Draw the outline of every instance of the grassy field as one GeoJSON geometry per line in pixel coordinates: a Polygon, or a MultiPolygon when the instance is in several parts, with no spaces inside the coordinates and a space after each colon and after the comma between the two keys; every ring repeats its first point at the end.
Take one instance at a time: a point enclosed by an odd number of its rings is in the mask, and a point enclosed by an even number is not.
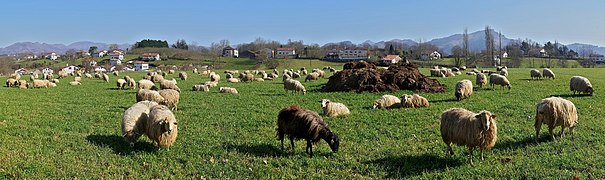
{"type": "MultiPolygon", "coordinates": [[[[206,93],[190,91],[191,85],[209,80],[206,76],[190,74],[187,81],[178,81],[182,91],[179,109],[175,114],[179,122],[178,140],[170,150],[156,150],[147,137],[142,137],[133,149],[120,136],[120,123],[123,112],[135,102],[135,90],[118,90],[114,89],[116,77],[112,76],[109,84],[96,79],[84,79],[81,86],[68,86],[73,77],[62,79],[57,88],[20,90],[15,88],[0,87],[0,179],[57,179],[61,178],[108,179],[134,178],[139,179],[160,178],[165,179],[224,178],[247,179],[374,179],[397,178],[432,179],[527,179],[571,179],[574,175],[584,179],[605,179],[605,120],[605,95],[605,72],[601,69],[554,69],[557,80],[529,80],[529,69],[509,69],[512,90],[476,89],[474,96],[460,102],[454,100],[453,87],[458,80],[471,79],[474,83],[474,77],[465,75],[437,79],[448,87],[447,93],[419,93],[430,100],[431,107],[416,109],[372,110],[372,102],[384,94],[401,95],[412,91],[386,93],[329,93],[317,92],[328,79],[303,83],[309,92],[305,95],[284,94],[280,81],[271,81],[233,84],[222,81],[219,85],[238,88],[240,95],[218,94],[218,87],[206,93]],[[297,141],[294,153],[287,147],[283,152],[275,136],[277,112],[290,104],[299,104],[314,111],[322,111],[318,102],[322,97],[346,104],[352,112],[350,116],[324,119],[341,139],[340,151],[333,154],[325,141],[314,147],[315,157],[309,158],[304,151],[305,141],[297,141]],[[498,141],[493,149],[485,153],[486,161],[480,161],[477,151],[474,155],[475,165],[469,165],[466,148],[454,146],[455,156],[445,157],[446,147],[440,137],[438,120],[442,112],[453,107],[462,107],[473,111],[488,110],[497,115],[498,141]],[[579,121],[574,140],[567,138],[555,142],[547,139],[547,129],[543,126],[539,144],[534,143],[534,127],[535,105],[539,100],[550,96],[561,96],[574,102],[578,109],[579,121]],[[594,96],[572,96],[567,84],[571,75],[582,75],[590,79],[595,89],[594,96]]],[[[140,79],[143,73],[121,73],[120,77],[127,75],[140,79]]],[[[291,67],[307,66],[308,61],[301,61],[291,67]]],[[[428,69],[422,69],[423,73],[428,74],[428,69]]],[[[4,83],[7,77],[0,77],[4,83]]]]}

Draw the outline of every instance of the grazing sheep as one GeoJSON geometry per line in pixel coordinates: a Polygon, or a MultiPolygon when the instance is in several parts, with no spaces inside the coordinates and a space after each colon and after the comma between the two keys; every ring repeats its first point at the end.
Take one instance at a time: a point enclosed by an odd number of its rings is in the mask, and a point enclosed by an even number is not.
{"type": "Polygon", "coordinates": [[[577,123],[578,123],[577,110],[575,106],[571,101],[558,97],[550,97],[541,100],[536,106],[536,111],[535,124],[534,124],[536,131],[535,141],[538,142],[539,134],[540,129],[542,124],[548,125],[549,131],[552,140],[556,140],[553,131],[557,126],[561,126],[561,130],[559,134],[559,138],[563,138],[564,129],[569,127],[569,132],[573,140],[573,131],[577,123]]]}
{"type": "Polygon", "coordinates": [[[98,73],[95,73],[94,77],[95,75],[95,78],[100,79],[102,79],[102,75],[98,73]]]}
{"type": "Polygon", "coordinates": [[[163,89],[158,91],[158,92],[164,99],[164,101],[159,104],[162,104],[167,106],[173,111],[177,111],[180,98],[180,92],[177,91],[172,89],[163,89]]]}
{"type": "Polygon", "coordinates": [[[306,150],[312,158],[313,154],[312,145],[323,139],[328,143],[333,152],[338,152],[340,139],[337,135],[330,131],[329,127],[317,113],[303,108],[297,105],[293,105],[280,110],[278,116],[277,127],[277,136],[278,140],[281,140],[282,150],[284,149],[283,143],[285,135],[288,135],[291,143],[292,150],[294,150],[294,139],[305,139],[307,142],[306,150]]]}
{"type": "Polygon", "coordinates": [[[445,74],[444,75],[440,69],[431,69],[430,72],[431,76],[436,77],[446,77],[445,74]]]}
{"type": "Polygon", "coordinates": [[[551,79],[549,78],[555,79],[555,75],[553,71],[547,68],[544,68],[543,70],[543,74],[542,72],[544,78],[546,78],[551,79]]]}
{"type": "Polygon", "coordinates": [[[197,67],[196,69],[195,67],[192,71],[193,74],[199,74],[197,67]]]}
{"type": "Polygon", "coordinates": [[[87,78],[92,79],[93,77],[91,74],[87,73],[86,72],[84,76],[87,78]]]}
{"type": "Polygon", "coordinates": [[[136,80],[135,82],[134,78],[130,78],[129,76],[128,80],[126,80],[128,84],[128,86],[131,88],[129,89],[134,89],[136,86],[136,80]]]}
{"type": "Polygon", "coordinates": [[[237,89],[229,87],[220,87],[219,90],[220,93],[227,93],[234,94],[238,94],[238,93],[237,89]]]}
{"type": "Polygon", "coordinates": [[[187,73],[185,72],[180,72],[179,74],[179,78],[182,80],[187,80],[187,73]]]}
{"type": "Polygon", "coordinates": [[[76,81],[73,81],[69,82],[69,84],[74,86],[79,85],[81,85],[81,82],[76,81]]]}
{"type": "Polygon", "coordinates": [[[164,102],[165,99],[159,94],[159,92],[153,90],[143,89],[139,89],[136,94],[136,98],[137,102],[144,101],[144,100],[153,101],[160,103],[164,102]]]}
{"type": "Polygon", "coordinates": [[[51,82],[47,82],[48,85],[46,86],[51,87],[56,87],[57,86],[56,83],[51,82]]]}
{"type": "Polygon", "coordinates": [[[317,69],[313,69],[312,73],[317,73],[319,78],[321,78],[325,76],[325,72],[322,70],[317,69]]]}
{"type": "Polygon", "coordinates": [[[473,88],[472,83],[470,80],[466,80],[466,79],[457,82],[455,90],[455,96],[458,101],[460,101],[471,96],[473,93],[473,88]]]}
{"type": "Polygon", "coordinates": [[[477,73],[470,71],[465,73],[468,75],[473,75],[473,76],[477,74],[477,73]]]}
{"type": "Polygon", "coordinates": [[[28,89],[30,85],[28,85],[30,84],[26,82],[28,81],[23,80],[19,80],[18,83],[19,89],[28,89]]]}
{"type": "Polygon", "coordinates": [[[273,74],[279,75],[279,71],[277,69],[273,69],[273,74]]]}
{"type": "Polygon", "coordinates": [[[305,82],[314,80],[318,80],[320,76],[320,74],[316,72],[314,72],[307,74],[307,75],[305,79],[305,82]]]}
{"type": "Polygon", "coordinates": [[[308,73],[309,72],[305,69],[303,70],[302,70],[301,74],[303,75],[307,75],[308,73]]]}
{"type": "Polygon", "coordinates": [[[507,77],[508,76],[508,72],[507,69],[501,69],[500,74],[501,75],[507,77]]]}
{"type": "Polygon", "coordinates": [[[346,115],[350,114],[350,110],[348,109],[346,105],[342,104],[343,103],[332,102],[328,99],[322,99],[321,102],[321,106],[323,110],[323,114],[326,116],[330,117],[334,117],[342,115],[346,115]]]}
{"type": "Polygon", "coordinates": [[[401,107],[401,102],[400,98],[397,97],[392,95],[384,95],[379,99],[375,100],[373,104],[373,109],[382,109],[382,108],[386,109],[397,108],[401,107]]]}
{"type": "Polygon", "coordinates": [[[177,85],[177,81],[174,79],[170,80],[166,80],[164,79],[160,81],[160,89],[172,89],[178,91],[180,93],[181,91],[179,87],[177,85]]]}
{"type": "Polygon", "coordinates": [[[296,72],[295,72],[293,73],[292,74],[292,78],[297,79],[295,78],[300,78],[301,77],[300,73],[296,72]]]}
{"type": "Polygon", "coordinates": [[[192,91],[200,91],[209,92],[209,85],[205,85],[200,84],[196,85],[193,85],[192,87],[192,91]]]}
{"type": "Polygon", "coordinates": [[[139,89],[143,89],[152,90],[158,89],[157,88],[153,82],[149,80],[143,79],[139,81],[139,89]]]}
{"type": "Polygon", "coordinates": [[[48,88],[48,85],[49,81],[47,80],[35,80],[32,82],[33,88],[40,88],[45,87],[43,88],[48,88]]]}
{"type": "Polygon", "coordinates": [[[589,93],[591,97],[593,94],[593,88],[590,82],[587,78],[580,76],[573,76],[570,80],[570,91],[572,91],[574,95],[578,92],[578,94],[583,93],[589,93]]]}
{"type": "Polygon", "coordinates": [[[209,86],[211,88],[212,87],[216,87],[218,84],[218,82],[210,81],[208,81],[202,84],[209,86]]]}
{"type": "Polygon", "coordinates": [[[405,94],[401,96],[401,103],[402,107],[407,108],[414,108],[425,107],[429,107],[429,103],[427,99],[417,94],[409,95],[405,94]]]}
{"type": "Polygon", "coordinates": [[[122,129],[122,136],[125,141],[129,143],[130,147],[134,147],[134,144],[138,141],[139,137],[145,133],[145,124],[147,120],[151,107],[158,105],[158,102],[148,101],[142,101],[134,104],[124,112],[121,125],[122,129]]]}
{"type": "Polygon", "coordinates": [[[127,84],[127,82],[123,79],[117,79],[116,85],[117,87],[117,89],[125,89],[125,88],[127,84]]]}
{"type": "Polygon", "coordinates": [[[103,74],[102,77],[104,81],[109,82],[109,76],[107,74],[103,74]]]}
{"type": "Polygon", "coordinates": [[[36,79],[38,79],[33,75],[30,76],[30,81],[32,81],[36,79]]]}
{"type": "Polygon", "coordinates": [[[501,89],[503,89],[505,85],[506,86],[507,86],[510,91],[511,87],[510,83],[506,77],[498,74],[493,74],[491,75],[490,76],[489,83],[492,88],[493,89],[494,89],[494,85],[501,85],[501,89]]]}
{"type": "Polygon", "coordinates": [[[268,77],[268,78],[275,79],[279,77],[279,75],[275,73],[271,73],[273,74],[269,74],[268,77]]]}
{"type": "Polygon", "coordinates": [[[169,69],[168,74],[174,74],[175,72],[175,70],[170,70],[169,69]]]}
{"type": "Polygon", "coordinates": [[[496,69],[496,71],[507,70],[507,66],[497,66],[496,69]]]}
{"type": "Polygon", "coordinates": [[[477,73],[476,78],[476,84],[481,88],[485,85],[487,85],[487,79],[485,74],[481,73],[477,73]]]}
{"type": "MultiPolygon", "coordinates": [[[[164,77],[166,77],[168,73],[166,72],[161,72],[161,76],[164,77]]],[[[160,72],[157,73],[160,74],[160,72]]]]}
{"type": "Polygon", "coordinates": [[[18,85],[17,83],[19,83],[19,80],[12,78],[8,78],[10,79],[7,79],[6,83],[6,87],[14,87],[18,85]]]}
{"type": "Polygon", "coordinates": [[[158,82],[162,82],[160,81],[164,80],[164,76],[160,75],[161,74],[157,74],[153,76],[150,76],[153,78],[151,78],[154,83],[158,82]]]}
{"type": "Polygon", "coordinates": [[[531,69],[530,72],[530,76],[532,80],[535,78],[537,79],[535,80],[539,80],[542,76],[542,75],[539,70],[535,69],[531,69]]]}
{"type": "Polygon", "coordinates": [[[478,73],[482,72],[477,69],[475,68],[470,71],[477,73],[478,73]]]}
{"type": "Polygon", "coordinates": [[[287,74],[283,74],[282,79],[284,81],[288,79],[291,79],[291,76],[287,74]]]}
{"type": "Polygon", "coordinates": [[[230,78],[226,80],[231,83],[237,83],[241,81],[237,78],[230,78]]]}
{"type": "Polygon", "coordinates": [[[286,92],[287,94],[288,90],[292,90],[293,93],[300,92],[302,92],[304,96],[305,93],[306,95],[306,90],[305,88],[300,81],[291,79],[288,79],[283,82],[284,84],[284,89],[286,92]]]}
{"type": "Polygon", "coordinates": [[[152,107],[151,108],[146,123],[145,133],[149,139],[153,141],[159,148],[163,146],[169,149],[175,142],[178,134],[178,124],[176,119],[173,113],[169,110],[167,106],[161,105],[157,105],[152,107]]]}
{"type": "Polygon", "coordinates": [[[477,113],[472,112],[462,108],[452,108],[442,113],[440,121],[441,123],[440,129],[442,138],[448,149],[448,154],[453,156],[454,152],[451,147],[451,143],[462,146],[467,146],[470,154],[469,158],[472,165],[472,153],[474,149],[478,147],[480,149],[481,159],[484,160],[483,151],[491,148],[495,145],[497,138],[497,128],[495,119],[496,115],[484,110],[477,113]]]}
{"type": "Polygon", "coordinates": [[[119,76],[119,72],[117,71],[113,71],[112,75],[113,74],[115,76],[119,76]]]}
{"type": "Polygon", "coordinates": [[[74,79],[74,81],[82,82],[81,81],[81,77],[76,76],[74,79]]]}
{"type": "Polygon", "coordinates": [[[467,69],[467,67],[465,66],[461,66],[459,69],[463,71],[467,69]]]}

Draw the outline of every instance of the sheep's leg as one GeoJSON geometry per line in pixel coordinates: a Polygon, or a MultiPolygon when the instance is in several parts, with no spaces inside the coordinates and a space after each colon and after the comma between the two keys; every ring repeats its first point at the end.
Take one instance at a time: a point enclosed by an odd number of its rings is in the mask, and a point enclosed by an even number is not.
{"type": "Polygon", "coordinates": [[[473,153],[473,148],[471,147],[469,147],[469,159],[472,166],[473,162],[473,157],[472,159],[473,154],[472,151],[473,153]]]}
{"type": "Polygon", "coordinates": [[[293,152],[295,147],[294,144],[294,137],[292,136],[290,136],[291,148],[291,149],[293,152]]]}
{"type": "Polygon", "coordinates": [[[307,147],[309,150],[310,157],[313,157],[312,144],[310,140],[307,140],[307,147]]]}
{"type": "Polygon", "coordinates": [[[484,161],[485,160],[483,152],[483,150],[484,149],[480,148],[480,153],[482,161],[484,161]]]}
{"type": "Polygon", "coordinates": [[[549,127],[549,135],[550,135],[552,140],[555,141],[556,141],[554,134],[554,126],[553,128],[549,127]]]}
{"type": "Polygon", "coordinates": [[[542,125],[541,121],[537,120],[534,125],[535,127],[536,132],[535,139],[535,143],[538,143],[539,135],[541,127],[541,123],[542,125]]]}
{"type": "Polygon", "coordinates": [[[562,139],[564,136],[564,125],[563,127],[562,125],[561,130],[559,134],[559,138],[562,139]]]}
{"type": "Polygon", "coordinates": [[[448,153],[447,152],[448,156],[454,155],[454,152],[451,146],[451,143],[446,143],[448,147],[448,151],[447,149],[448,153]]]}
{"type": "Polygon", "coordinates": [[[574,130],[574,127],[570,127],[569,130],[570,135],[572,140],[574,140],[574,132],[573,134],[574,130]]]}

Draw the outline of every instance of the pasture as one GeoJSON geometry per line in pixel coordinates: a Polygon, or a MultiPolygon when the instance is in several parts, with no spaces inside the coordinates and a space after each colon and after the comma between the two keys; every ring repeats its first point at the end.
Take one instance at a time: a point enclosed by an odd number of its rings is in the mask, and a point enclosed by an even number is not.
{"type": "MultiPolygon", "coordinates": [[[[601,69],[552,69],[557,75],[556,80],[529,80],[529,69],[509,69],[512,90],[505,90],[475,87],[474,95],[462,101],[455,101],[453,88],[458,80],[469,79],[475,84],[475,77],[467,75],[437,79],[448,87],[447,93],[418,93],[431,101],[429,108],[380,110],[371,109],[373,101],[385,94],[400,95],[414,93],[410,91],[375,93],[326,93],[318,91],[328,78],[305,83],[303,78],[298,79],[307,87],[307,95],[284,93],[281,77],[273,81],[242,83],[227,83],[221,70],[216,70],[221,76],[221,83],[209,92],[191,92],[191,86],[208,80],[207,76],[195,75],[190,72],[188,81],[177,80],[182,91],[179,109],[175,114],[179,124],[179,133],[176,143],[169,149],[156,150],[147,137],[143,136],[133,149],[121,137],[120,123],[123,112],[135,102],[135,90],[116,90],[115,85],[116,79],[128,75],[138,80],[143,77],[143,73],[121,73],[119,77],[111,76],[109,84],[97,79],[83,79],[82,86],[69,86],[74,77],[63,78],[56,88],[19,90],[15,88],[0,87],[0,178],[15,179],[102,178],[111,179],[132,178],[139,179],[160,178],[165,179],[224,178],[247,179],[374,179],[397,178],[432,179],[521,179],[570,178],[577,176],[583,179],[605,179],[605,89],[605,71],[601,69]],[[323,119],[341,139],[340,151],[334,154],[323,140],[314,147],[315,156],[310,159],[304,150],[306,142],[299,139],[293,152],[286,143],[284,152],[276,136],[277,112],[294,103],[317,112],[322,112],[319,101],[323,98],[346,104],[353,114],[347,116],[323,119]],[[439,132],[441,112],[454,107],[462,107],[473,111],[488,110],[497,115],[498,139],[494,148],[485,152],[486,160],[481,162],[478,151],[473,155],[474,165],[469,164],[467,148],[453,145],[455,156],[448,157],[439,132]],[[575,131],[575,141],[567,137],[556,141],[548,140],[548,129],[543,125],[538,144],[534,143],[534,129],[535,105],[539,100],[552,96],[561,96],[575,103],[578,110],[579,124],[575,131]],[[569,78],[574,75],[582,75],[590,79],[595,90],[594,96],[572,96],[569,90],[569,78]],[[239,95],[218,94],[220,85],[238,88],[239,95]]],[[[167,78],[177,78],[179,74],[169,74],[167,78]]],[[[429,69],[422,69],[423,74],[429,74],[429,69]]],[[[1,82],[6,82],[7,77],[0,77],[1,82]]]]}

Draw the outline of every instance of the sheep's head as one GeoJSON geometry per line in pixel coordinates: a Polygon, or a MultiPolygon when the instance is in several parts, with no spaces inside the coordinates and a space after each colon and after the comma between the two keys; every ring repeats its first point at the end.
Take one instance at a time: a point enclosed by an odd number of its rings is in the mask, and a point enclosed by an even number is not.
{"type": "Polygon", "coordinates": [[[123,134],[123,138],[128,142],[130,147],[134,147],[135,143],[138,141],[139,133],[134,131],[129,131],[123,134]]]}
{"type": "Polygon", "coordinates": [[[588,94],[589,92],[592,97],[593,92],[593,88],[592,87],[588,87],[587,90],[588,94]]]}
{"type": "Polygon", "coordinates": [[[330,100],[328,99],[323,99],[319,102],[321,102],[321,107],[324,108],[330,103],[330,100]]]}
{"type": "Polygon", "coordinates": [[[376,109],[380,107],[378,100],[377,102],[376,100],[373,104],[373,109],[376,109]]]}
{"type": "Polygon", "coordinates": [[[339,138],[337,135],[331,132],[329,132],[329,135],[324,140],[329,144],[332,151],[334,152],[338,152],[339,148],[340,139],[339,138]]]}
{"type": "Polygon", "coordinates": [[[177,128],[177,122],[175,121],[171,121],[167,118],[163,119],[165,120],[160,121],[160,123],[159,123],[162,128],[162,132],[167,132],[169,134],[174,130],[177,128]]]}
{"type": "Polygon", "coordinates": [[[496,117],[496,115],[488,111],[481,111],[480,113],[475,116],[479,121],[480,122],[480,126],[482,130],[486,131],[490,130],[490,128],[493,122],[496,117]]]}
{"type": "Polygon", "coordinates": [[[405,94],[401,96],[401,100],[403,104],[404,102],[404,104],[409,101],[411,100],[412,96],[410,95],[405,94]]]}

